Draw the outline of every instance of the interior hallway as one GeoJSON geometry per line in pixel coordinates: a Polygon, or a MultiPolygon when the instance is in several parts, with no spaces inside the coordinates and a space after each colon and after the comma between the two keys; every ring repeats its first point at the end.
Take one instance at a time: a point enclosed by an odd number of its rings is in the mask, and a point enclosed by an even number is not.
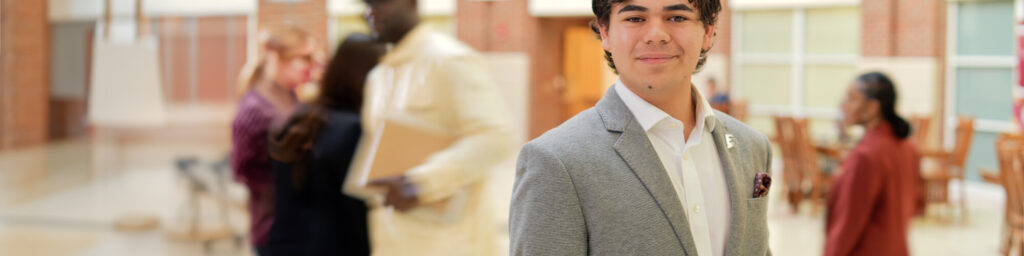
{"type": "MultiPolygon", "coordinates": [[[[180,219],[187,192],[186,182],[176,173],[173,161],[177,157],[191,154],[209,162],[221,157],[230,149],[226,126],[232,109],[224,107],[176,108],[168,114],[177,126],[157,128],[144,133],[128,131],[115,139],[103,138],[80,139],[50,143],[46,146],[0,153],[0,255],[36,255],[40,256],[81,255],[204,255],[205,247],[200,243],[170,241],[163,235],[168,227],[182,227],[180,219]],[[160,219],[161,229],[142,232],[122,232],[114,230],[114,222],[119,218],[137,214],[152,214],[160,219]]],[[[997,255],[1002,212],[1002,189],[993,185],[969,185],[968,196],[971,209],[968,224],[942,224],[932,220],[917,220],[910,236],[913,255],[997,255]]],[[[776,186],[769,208],[770,244],[775,255],[821,255],[824,238],[823,214],[810,214],[809,209],[795,215],[790,213],[776,186]]],[[[507,221],[508,204],[514,178],[513,159],[509,159],[494,175],[490,189],[495,203],[496,224],[502,229],[501,244],[508,248],[507,221]]],[[[229,239],[213,244],[211,255],[252,255],[247,248],[236,249],[229,239]]],[[[242,208],[236,205],[231,208],[230,222],[234,231],[246,231],[248,221],[242,208]]],[[[206,201],[203,209],[204,223],[214,223],[218,219],[212,201],[206,201]]],[[[245,191],[237,185],[233,185],[228,193],[233,201],[244,201],[245,191]]]]}

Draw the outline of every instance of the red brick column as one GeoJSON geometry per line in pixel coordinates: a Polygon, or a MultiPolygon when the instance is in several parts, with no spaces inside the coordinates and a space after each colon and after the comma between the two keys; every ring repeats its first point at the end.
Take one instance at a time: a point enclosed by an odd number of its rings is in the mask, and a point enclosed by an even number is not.
{"type": "Polygon", "coordinates": [[[896,0],[863,0],[861,4],[862,16],[862,56],[868,57],[885,56],[893,56],[895,52],[897,12],[896,7],[896,0]]]}
{"type": "Polygon", "coordinates": [[[945,18],[946,14],[945,7],[946,1],[922,0],[899,0],[897,4],[896,31],[897,39],[895,52],[897,56],[942,56],[945,52],[945,18]]]}
{"type": "Polygon", "coordinates": [[[48,22],[47,1],[0,0],[0,150],[44,144],[47,140],[48,128],[50,29],[48,22]]]}
{"type": "MultiPolygon", "coordinates": [[[[936,99],[934,109],[932,134],[942,134],[945,127],[944,122],[945,95],[945,91],[946,39],[946,1],[924,0],[863,0],[861,4],[862,16],[862,57],[888,57],[892,58],[907,57],[921,57],[932,58],[936,59],[937,81],[935,85],[936,99]]],[[[940,143],[942,136],[938,136],[940,143]]]]}
{"type": "MultiPolygon", "coordinates": [[[[716,25],[716,36],[714,45],[711,50],[710,54],[722,55],[727,57],[730,56],[731,50],[731,29],[732,23],[731,17],[732,11],[729,7],[729,0],[721,0],[722,9],[718,17],[716,25]]],[[[725,74],[727,78],[729,74],[725,74]]]]}
{"type": "Polygon", "coordinates": [[[315,37],[319,42],[323,49],[328,49],[327,42],[327,25],[328,19],[327,0],[294,0],[290,1],[270,0],[259,0],[257,10],[257,27],[259,31],[290,25],[293,25],[305,29],[315,37]]]}
{"type": "Polygon", "coordinates": [[[944,55],[945,47],[945,2],[930,0],[864,0],[861,5],[862,11],[862,55],[867,57],[890,56],[922,56],[935,57],[944,55]]]}
{"type": "Polygon", "coordinates": [[[528,9],[528,1],[468,1],[462,0],[457,3],[456,20],[458,30],[457,35],[459,39],[481,52],[522,52],[529,51],[534,45],[537,18],[530,15],[528,9]]]}
{"type": "Polygon", "coordinates": [[[457,4],[456,16],[457,38],[481,52],[526,52],[530,57],[530,85],[528,97],[528,118],[527,139],[531,139],[556,126],[564,121],[561,116],[562,109],[560,92],[554,89],[551,82],[561,74],[562,61],[561,38],[568,24],[559,23],[553,26],[547,22],[550,18],[541,19],[530,15],[528,9],[528,1],[477,1],[459,0],[457,4]]]}

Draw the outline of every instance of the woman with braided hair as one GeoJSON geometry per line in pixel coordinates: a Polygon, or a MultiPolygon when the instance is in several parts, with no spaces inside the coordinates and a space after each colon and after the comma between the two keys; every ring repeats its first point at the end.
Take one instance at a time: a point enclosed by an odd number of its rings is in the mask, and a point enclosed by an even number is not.
{"type": "Polygon", "coordinates": [[[860,75],[851,85],[842,106],[845,125],[864,126],[866,134],[842,162],[842,173],[836,178],[828,199],[825,255],[908,255],[907,236],[911,218],[922,208],[923,197],[919,190],[921,184],[920,171],[920,156],[912,142],[907,139],[911,134],[911,126],[896,111],[897,93],[894,83],[883,73],[874,72],[860,75]]]}

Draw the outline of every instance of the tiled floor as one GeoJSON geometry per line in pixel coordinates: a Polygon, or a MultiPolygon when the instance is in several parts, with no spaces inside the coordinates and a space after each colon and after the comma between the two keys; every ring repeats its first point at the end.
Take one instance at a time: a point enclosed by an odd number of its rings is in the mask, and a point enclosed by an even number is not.
{"type": "MultiPolygon", "coordinates": [[[[195,155],[207,160],[218,159],[228,150],[228,140],[223,133],[215,135],[215,139],[171,139],[163,132],[153,132],[155,138],[140,136],[115,143],[108,139],[79,139],[52,143],[48,146],[0,153],[0,255],[62,256],[67,255],[250,255],[249,249],[234,247],[232,241],[226,240],[213,244],[209,254],[202,243],[170,241],[165,235],[166,230],[183,226],[181,218],[186,196],[186,183],[175,171],[171,163],[176,156],[195,155]],[[119,218],[140,214],[160,218],[161,229],[137,233],[116,231],[113,224],[119,218]]],[[[913,255],[997,255],[1002,209],[1001,189],[995,186],[976,184],[968,187],[971,210],[967,224],[943,224],[933,220],[919,220],[913,224],[910,240],[913,255]]],[[[777,195],[769,207],[770,246],[775,255],[821,255],[824,238],[823,214],[806,211],[793,215],[777,195]]],[[[491,193],[495,198],[496,225],[506,229],[506,216],[513,179],[511,158],[492,179],[491,193]]],[[[233,230],[246,231],[247,218],[239,206],[231,206],[230,220],[233,230]]],[[[203,223],[216,223],[218,219],[213,201],[203,203],[203,223]]],[[[227,192],[232,200],[243,201],[244,193],[237,185],[227,192]]],[[[501,243],[507,246],[507,235],[503,234],[501,243]]]]}

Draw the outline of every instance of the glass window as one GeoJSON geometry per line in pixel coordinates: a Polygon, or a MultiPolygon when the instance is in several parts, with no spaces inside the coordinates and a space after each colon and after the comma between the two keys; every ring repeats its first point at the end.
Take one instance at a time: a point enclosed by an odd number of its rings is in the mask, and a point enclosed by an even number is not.
{"type": "Polygon", "coordinates": [[[744,124],[746,124],[755,130],[764,134],[770,137],[776,134],[774,121],[771,116],[761,115],[755,115],[753,116],[748,116],[744,124]]]}
{"type": "Polygon", "coordinates": [[[791,96],[791,66],[787,65],[753,65],[750,64],[742,66],[743,70],[742,75],[742,96],[748,100],[750,104],[759,105],[789,105],[792,103],[791,96]]]}
{"type": "Polygon", "coordinates": [[[960,3],[957,22],[957,53],[961,55],[1013,55],[1014,30],[1013,5],[1012,1],[980,1],[960,3]]]}
{"type": "Polygon", "coordinates": [[[810,54],[859,54],[861,37],[860,36],[861,26],[859,9],[855,7],[846,7],[844,8],[834,8],[808,9],[806,15],[806,52],[810,54]]]}
{"type": "Polygon", "coordinates": [[[743,13],[742,30],[742,46],[743,52],[750,53],[792,53],[792,20],[793,12],[789,10],[783,10],[781,11],[748,11],[743,13]]]}
{"type": "Polygon", "coordinates": [[[819,108],[838,109],[848,87],[850,82],[854,79],[857,74],[857,68],[854,66],[838,65],[812,65],[805,68],[804,100],[805,106],[812,108],[819,108]]]}
{"type": "Polygon", "coordinates": [[[956,78],[956,105],[958,114],[973,116],[980,119],[1007,121],[1012,120],[1012,97],[1011,93],[1013,84],[1012,75],[1012,69],[1006,68],[958,68],[956,78]]]}

